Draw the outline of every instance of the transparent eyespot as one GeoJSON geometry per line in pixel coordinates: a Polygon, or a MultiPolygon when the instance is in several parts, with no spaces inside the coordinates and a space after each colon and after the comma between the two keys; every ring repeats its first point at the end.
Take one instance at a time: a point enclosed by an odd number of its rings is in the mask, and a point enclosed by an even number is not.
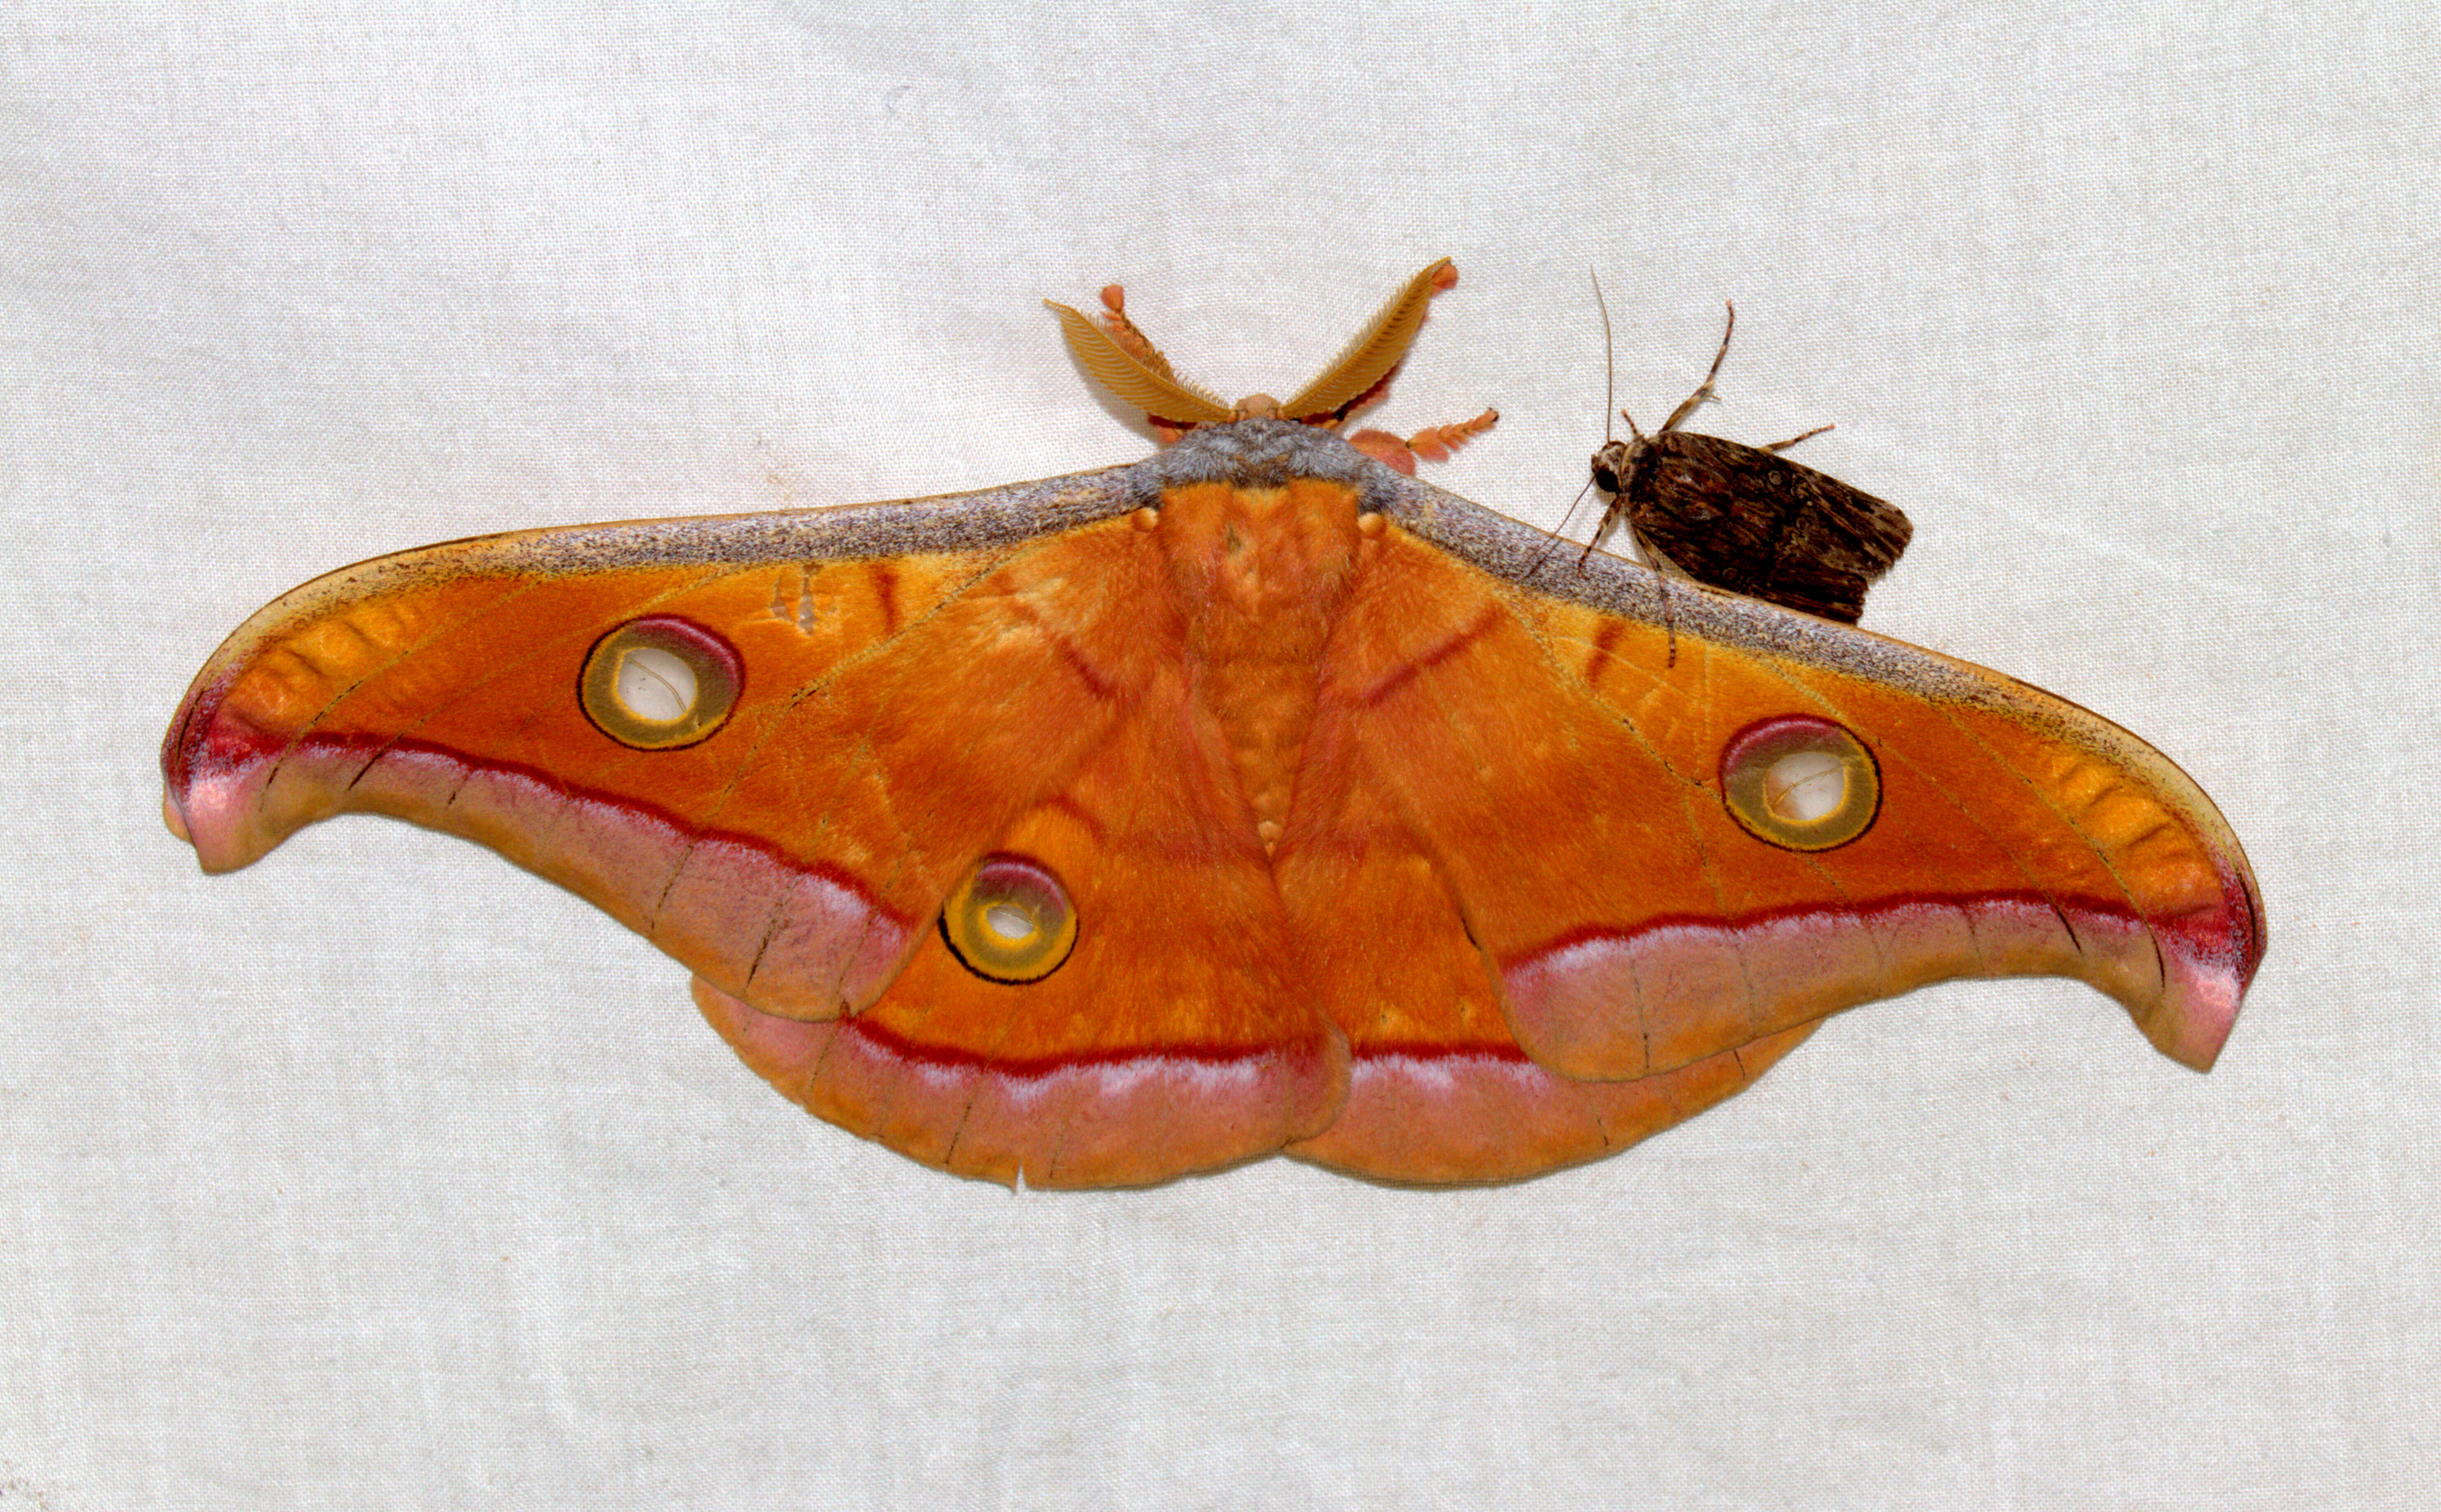
{"type": "Polygon", "coordinates": [[[1784,849],[1811,852],[1829,850],[1854,840],[1874,823],[1881,799],[1878,766],[1870,749],[1843,726],[1810,715],[1784,715],[1751,724],[1729,742],[1721,760],[1721,783],[1725,804],[1737,822],[1759,838],[1784,849]]]}
{"type": "Polygon", "coordinates": [[[1067,891],[1048,870],[1029,858],[1005,854],[986,855],[950,895],[940,917],[943,937],[961,963],[977,975],[1001,983],[1022,983],[1042,980],[1065,963],[1076,942],[1079,923],[1067,891]]]}
{"type": "Polygon", "coordinates": [[[611,739],[637,749],[673,749],[699,743],[715,731],[733,711],[742,688],[742,664],[726,640],[692,621],[673,617],[646,617],[623,624],[598,639],[588,656],[580,679],[580,704],[589,721],[611,739]]]}

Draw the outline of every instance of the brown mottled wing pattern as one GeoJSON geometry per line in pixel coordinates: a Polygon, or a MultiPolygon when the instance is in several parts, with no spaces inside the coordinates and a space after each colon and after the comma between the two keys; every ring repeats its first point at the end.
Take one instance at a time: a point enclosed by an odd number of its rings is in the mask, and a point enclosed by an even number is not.
{"type": "Polygon", "coordinates": [[[1622,508],[1638,543],[1690,577],[1735,592],[1852,624],[1859,619],[1867,589],[1897,561],[1911,538],[1912,526],[1899,510],[1841,481],[1768,450],[1704,435],[1671,430],[1650,439],[1629,468],[1622,508]]]}

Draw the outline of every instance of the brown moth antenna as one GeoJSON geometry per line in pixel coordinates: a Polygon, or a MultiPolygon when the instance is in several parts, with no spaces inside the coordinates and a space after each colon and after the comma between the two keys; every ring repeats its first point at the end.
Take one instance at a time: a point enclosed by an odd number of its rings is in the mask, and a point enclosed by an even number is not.
{"type": "MultiPolygon", "coordinates": [[[[1604,406],[1605,439],[1603,447],[1598,457],[1608,454],[1611,444],[1609,415],[1615,397],[1615,360],[1609,317],[1596,270],[1589,269],[1604,333],[1606,384],[1604,406]]],[[[1530,570],[1538,573],[1554,542],[1563,539],[1579,505],[1594,486],[1594,478],[1591,475],[1564,511],[1562,518],[1535,556],[1530,570]]],[[[1599,540],[1612,512],[1606,509],[1580,558],[1579,570],[1582,577],[1593,542],[1599,540]]]]}
{"type": "MultiPolygon", "coordinates": [[[[1608,475],[1614,495],[1580,555],[1579,573],[1582,578],[1593,549],[1629,513],[1634,466],[1652,443],[1623,408],[1617,412],[1628,423],[1635,444],[1623,447],[1614,440],[1608,419],[1615,405],[1615,346],[1606,300],[1595,273],[1592,279],[1605,336],[1605,441],[1594,457],[1587,487],[1608,475]]],[[[1675,625],[1670,587],[1654,550],[1628,518],[1629,529],[1651,577],[1663,616],[1668,642],[1667,667],[1675,667],[1675,625]]],[[[1670,418],[1662,431],[1673,429],[1709,393],[1711,382],[1727,351],[1727,333],[1703,384],[1670,418]]],[[[1731,328],[1735,310],[1730,306],[1731,328]]]]}
{"type": "MultiPolygon", "coordinates": [[[[1605,297],[1600,286],[1598,273],[1589,269],[1604,334],[1606,381],[1604,409],[1605,437],[1603,445],[1597,454],[1597,467],[1578,497],[1582,497],[1600,473],[1600,459],[1611,455],[1614,443],[1609,416],[1615,404],[1615,343],[1605,297]]],[[[1625,507],[1615,494],[1613,503],[1604,510],[1580,556],[1579,572],[1582,576],[1591,551],[1616,523],[1625,507]]]]}
{"type": "Polygon", "coordinates": [[[1600,286],[1598,273],[1589,269],[1599,311],[1604,333],[1605,350],[1605,400],[1604,404],[1605,445],[1613,439],[1610,423],[1610,415],[1616,404],[1615,361],[1615,349],[1611,323],[1604,296],[1600,286]]]}

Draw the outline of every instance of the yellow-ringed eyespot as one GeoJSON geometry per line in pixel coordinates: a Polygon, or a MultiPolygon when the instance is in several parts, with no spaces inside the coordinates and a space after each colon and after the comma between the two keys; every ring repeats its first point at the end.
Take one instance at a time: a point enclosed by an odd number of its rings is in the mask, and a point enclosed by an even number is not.
{"type": "Polygon", "coordinates": [[[606,736],[633,748],[651,750],[673,749],[696,744],[714,733],[733,711],[743,686],[742,666],[736,653],[724,639],[693,621],[658,615],[628,621],[598,639],[588,654],[580,677],[580,704],[588,720],[606,736]]]}
{"type": "Polygon", "coordinates": [[[1814,716],[1791,714],[1750,724],[1727,745],[1721,762],[1721,786],[1726,807],[1738,823],[1756,837],[1787,850],[1823,852],[1853,841],[1874,823],[1881,799],[1878,767],[1871,751],[1844,727],[1814,716]]]}
{"type": "Polygon", "coordinates": [[[941,915],[941,935],[961,963],[981,978],[1005,983],[1025,983],[1044,979],[1064,963],[1077,941],[1078,923],[1073,903],[1060,881],[1038,862],[1011,854],[985,855],[951,893],[941,915]]]}

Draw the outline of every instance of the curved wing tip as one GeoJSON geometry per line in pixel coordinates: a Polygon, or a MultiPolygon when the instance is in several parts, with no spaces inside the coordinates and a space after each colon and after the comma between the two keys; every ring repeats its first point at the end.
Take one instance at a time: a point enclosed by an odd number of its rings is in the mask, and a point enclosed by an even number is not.
{"type": "Polygon", "coordinates": [[[2251,871],[2241,858],[2234,864],[2224,924],[2228,945],[2222,950],[2191,957],[2181,950],[2169,999],[2173,1012],[2161,1015],[2147,1035],[2166,1055],[2202,1073],[2212,1071],[2233,1030],[2266,953],[2268,940],[2261,894],[2251,871]]]}
{"type": "Polygon", "coordinates": [[[2158,1012],[2139,1024],[2150,1041],[2165,1055],[2197,1071],[2211,1071],[2235,1025],[2257,955],[2230,963],[2169,958],[2177,966],[2158,1012]]]}
{"type": "Polygon", "coordinates": [[[2189,1024],[2180,1026],[2181,1032],[2169,1038],[2156,1041],[2157,1047],[2168,1057],[2199,1073],[2208,1073],[2213,1071],[2233,1023],[2233,1017],[2214,1028],[2189,1024]]]}
{"type": "Polygon", "coordinates": [[[223,727],[218,688],[199,686],[184,703],[164,742],[161,757],[163,779],[161,815],[170,833],[194,849],[200,867],[209,874],[242,869],[272,849],[289,830],[266,828],[256,810],[262,781],[278,747],[262,738],[223,727]]]}
{"type": "Polygon", "coordinates": [[[161,810],[165,826],[178,840],[192,845],[192,835],[178,805],[172,789],[165,780],[161,801],[161,810]]]}

